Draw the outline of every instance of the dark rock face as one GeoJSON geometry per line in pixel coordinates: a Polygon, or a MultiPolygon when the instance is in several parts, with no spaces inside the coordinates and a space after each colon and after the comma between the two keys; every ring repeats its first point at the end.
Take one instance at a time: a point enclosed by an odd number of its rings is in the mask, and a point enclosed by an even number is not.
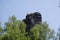
{"type": "Polygon", "coordinates": [[[38,12],[34,12],[36,13],[27,14],[25,19],[23,21],[27,24],[26,31],[27,32],[29,32],[32,27],[34,27],[35,24],[40,24],[42,21],[42,17],[40,13],[38,12]]]}

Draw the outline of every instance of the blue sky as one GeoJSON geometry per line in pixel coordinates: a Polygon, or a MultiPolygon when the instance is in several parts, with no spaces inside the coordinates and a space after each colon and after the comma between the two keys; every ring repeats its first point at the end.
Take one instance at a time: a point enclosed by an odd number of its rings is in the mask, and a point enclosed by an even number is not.
{"type": "Polygon", "coordinates": [[[47,21],[48,25],[49,23],[50,28],[55,29],[56,32],[57,30],[60,26],[60,11],[59,4],[59,0],[0,0],[0,21],[3,23],[7,21],[8,21],[9,16],[15,15],[17,18],[17,19],[21,20],[24,19],[27,14],[34,12],[40,12],[42,15],[42,19],[43,21],[47,21]]]}

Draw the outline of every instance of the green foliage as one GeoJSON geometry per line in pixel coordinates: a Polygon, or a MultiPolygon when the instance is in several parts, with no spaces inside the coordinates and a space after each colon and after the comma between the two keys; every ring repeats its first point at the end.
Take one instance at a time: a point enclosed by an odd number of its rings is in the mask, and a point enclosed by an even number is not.
{"type": "MultiPolygon", "coordinates": [[[[6,30],[5,28],[6,32],[5,30],[6,33],[2,36],[0,37],[1,39],[0,40],[47,40],[51,39],[52,36],[53,38],[53,33],[51,29],[49,28],[47,23],[45,22],[44,22],[41,24],[36,24],[30,31],[29,35],[28,36],[26,30],[25,32],[26,28],[26,25],[23,21],[17,20],[15,16],[11,16],[13,17],[10,17],[9,21],[5,23],[6,30]],[[27,36],[26,37],[26,35],[27,35],[27,36]]],[[[1,28],[0,30],[2,30],[1,28]]]]}
{"type": "Polygon", "coordinates": [[[3,28],[1,26],[1,22],[0,24],[0,40],[2,39],[3,28]]]}
{"type": "Polygon", "coordinates": [[[59,40],[60,40],[60,29],[59,27],[58,32],[56,38],[59,40]]]}
{"type": "Polygon", "coordinates": [[[17,20],[15,16],[12,16],[9,20],[9,21],[5,23],[6,27],[7,35],[6,33],[7,37],[7,40],[23,40],[27,39],[28,40],[25,36],[26,33],[25,32],[26,24],[22,21],[17,20]]]}
{"type": "Polygon", "coordinates": [[[0,25],[0,34],[2,31],[1,22],[0,25]]]}
{"type": "Polygon", "coordinates": [[[31,34],[32,34],[31,38],[34,40],[46,40],[51,39],[52,36],[53,38],[53,33],[50,29],[49,27],[48,29],[48,24],[45,22],[41,24],[37,24],[35,27],[31,29],[31,34]]]}

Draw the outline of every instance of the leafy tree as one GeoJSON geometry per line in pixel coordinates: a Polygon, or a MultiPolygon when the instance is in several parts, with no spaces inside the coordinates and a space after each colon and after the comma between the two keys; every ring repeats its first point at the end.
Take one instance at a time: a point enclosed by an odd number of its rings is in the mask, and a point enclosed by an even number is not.
{"type": "Polygon", "coordinates": [[[1,35],[3,28],[2,30],[1,24],[0,22],[0,35],[1,35]]]}
{"type": "Polygon", "coordinates": [[[0,40],[1,40],[4,32],[4,30],[1,25],[1,21],[0,24],[0,40]]]}
{"type": "Polygon", "coordinates": [[[55,32],[51,31],[51,29],[47,26],[49,25],[45,22],[41,24],[38,24],[33,28],[31,30],[32,37],[31,35],[32,40],[48,40],[53,38],[54,37],[53,34],[55,32]]]}
{"type": "Polygon", "coordinates": [[[58,29],[57,38],[56,36],[57,40],[60,40],[60,28],[58,29]]]}
{"type": "MultiPolygon", "coordinates": [[[[15,16],[11,16],[13,17],[10,17],[8,22],[5,22],[5,28],[6,26],[5,31],[6,29],[5,33],[6,32],[2,37],[2,39],[0,39],[1,40],[49,40],[53,38],[54,37],[53,34],[54,32],[51,30],[46,22],[40,23],[42,24],[37,24],[32,28],[31,28],[28,36],[28,32],[24,31],[26,30],[26,25],[23,21],[17,20],[15,16]],[[26,37],[26,35],[27,35],[27,36],[26,37]]],[[[2,29],[1,28],[1,30],[2,30],[2,29]]],[[[0,36],[0,38],[1,38],[1,37],[0,36]]]]}
{"type": "Polygon", "coordinates": [[[25,36],[26,33],[25,32],[26,24],[22,21],[17,20],[15,16],[11,16],[13,17],[10,17],[9,21],[5,23],[6,29],[7,34],[5,34],[3,40],[6,40],[4,39],[9,40],[26,40],[30,39],[25,36]]]}

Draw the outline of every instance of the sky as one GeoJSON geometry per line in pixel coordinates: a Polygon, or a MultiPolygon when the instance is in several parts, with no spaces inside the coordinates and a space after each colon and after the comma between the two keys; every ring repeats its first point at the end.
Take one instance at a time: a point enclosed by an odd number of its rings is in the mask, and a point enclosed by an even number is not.
{"type": "Polygon", "coordinates": [[[59,4],[59,0],[0,0],[0,22],[1,20],[2,24],[5,24],[3,23],[9,20],[7,19],[11,16],[15,15],[17,18],[17,19],[22,20],[27,16],[25,15],[36,12],[40,12],[42,16],[42,21],[47,21],[47,23],[48,23],[50,28],[53,29],[55,29],[56,32],[57,30],[60,26],[60,11],[59,4]]]}

